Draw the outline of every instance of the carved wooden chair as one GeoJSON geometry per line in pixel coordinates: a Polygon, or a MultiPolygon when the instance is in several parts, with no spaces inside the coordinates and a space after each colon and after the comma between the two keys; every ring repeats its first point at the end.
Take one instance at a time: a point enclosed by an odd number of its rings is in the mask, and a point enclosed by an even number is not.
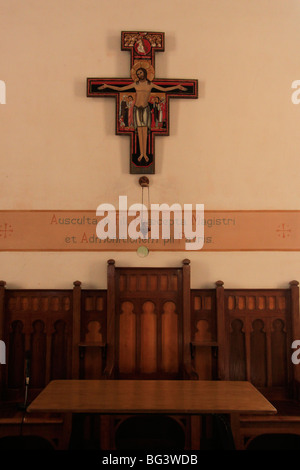
{"type": "Polygon", "coordinates": [[[291,346],[294,339],[300,339],[299,320],[299,290],[297,281],[292,281],[289,289],[224,290],[225,317],[224,340],[226,346],[224,352],[225,361],[224,378],[231,380],[248,380],[277,408],[277,415],[269,416],[255,416],[245,415],[240,417],[240,448],[246,448],[254,438],[263,434],[293,434],[300,435],[300,424],[299,381],[300,375],[299,366],[293,364],[291,360],[292,351],[291,346]]]}
{"type": "Polygon", "coordinates": [[[193,370],[191,361],[190,342],[190,294],[189,279],[190,273],[189,260],[184,260],[182,268],[118,268],[112,259],[108,263],[107,318],[107,355],[105,371],[105,378],[134,379],[166,379],[197,378],[197,374],[193,370]]]}
{"type": "Polygon", "coordinates": [[[38,395],[50,380],[55,379],[71,378],[72,318],[72,291],[20,290],[5,290],[5,282],[1,281],[0,286],[0,336],[5,339],[7,356],[6,360],[7,364],[0,366],[0,381],[1,391],[0,414],[0,437],[25,436],[39,436],[48,440],[54,448],[65,447],[62,416],[46,414],[29,414],[22,407],[25,403],[25,369],[27,364],[30,379],[28,388],[27,405],[38,395]]]}
{"type": "MultiPolygon", "coordinates": [[[[107,336],[106,359],[103,377],[107,379],[152,379],[156,380],[165,379],[197,379],[198,377],[192,365],[190,345],[191,338],[190,299],[190,271],[189,260],[184,260],[182,268],[126,268],[116,267],[114,260],[108,260],[107,312],[107,336]]],[[[130,417],[121,416],[110,418],[102,418],[110,423],[102,426],[103,437],[102,444],[111,448],[114,444],[114,430],[120,434],[120,426],[130,417]],[[105,428],[111,429],[110,435],[104,432],[105,428]]],[[[185,430],[189,425],[187,417],[173,417],[185,430]]]]}

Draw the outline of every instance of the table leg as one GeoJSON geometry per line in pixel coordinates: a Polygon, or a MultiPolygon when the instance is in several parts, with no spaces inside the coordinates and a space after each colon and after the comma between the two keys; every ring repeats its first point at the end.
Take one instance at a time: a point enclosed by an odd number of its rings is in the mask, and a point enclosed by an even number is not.
{"type": "Polygon", "coordinates": [[[200,448],[201,428],[201,416],[197,415],[191,415],[190,420],[191,432],[191,436],[190,449],[193,450],[199,450],[200,448]]]}
{"type": "Polygon", "coordinates": [[[237,450],[243,450],[244,448],[242,444],[242,441],[240,431],[240,415],[237,413],[231,413],[230,416],[230,423],[233,437],[236,449],[237,450]]]}
{"type": "Polygon", "coordinates": [[[114,435],[113,438],[113,444],[112,441],[112,416],[110,415],[100,415],[100,448],[103,450],[114,450],[115,448],[114,435]]]}
{"type": "Polygon", "coordinates": [[[63,416],[63,420],[62,435],[61,439],[59,439],[58,449],[61,450],[68,450],[69,446],[72,428],[72,413],[65,413],[63,416]]]}

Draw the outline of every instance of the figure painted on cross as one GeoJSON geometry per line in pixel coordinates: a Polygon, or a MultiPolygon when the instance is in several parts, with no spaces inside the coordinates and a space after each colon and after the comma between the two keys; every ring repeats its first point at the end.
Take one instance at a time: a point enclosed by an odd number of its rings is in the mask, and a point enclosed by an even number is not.
{"type": "Polygon", "coordinates": [[[166,92],[176,90],[186,91],[187,89],[181,85],[161,87],[153,83],[154,73],[154,68],[145,61],[146,66],[144,67],[140,66],[142,61],[132,67],[131,75],[133,80],[131,84],[123,86],[116,86],[108,84],[104,84],[97,89],[99,90],[110,89],[118,91],[125,91],[134,88],[136,93],[135,102],[133,108],[133,112],[134,126],[138,134],[140,154],[137,160],[140,161],[144,158],[147,163],[149,159],[146,152],[147,148],[147,139],[151,129],[151,110],[149,104],[150,95],[152,90],[157,90],[162,92],[166,92]]]}

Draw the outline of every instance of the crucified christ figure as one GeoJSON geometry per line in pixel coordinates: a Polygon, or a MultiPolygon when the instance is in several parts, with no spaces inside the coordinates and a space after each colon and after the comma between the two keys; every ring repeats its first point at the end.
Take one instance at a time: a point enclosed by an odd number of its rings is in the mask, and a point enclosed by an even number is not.
{"type": "Polygon", "coordinates": [[[138,158],[139,163],[144,158],[147,163],[149,159],[146,153],[147,147],[147,143],[148,129],[150,132],[151,126],[151,112],[149,104],[149,99],[152,89],[164,92],[178,89],[182,91],[187,91],[187,89],[180,85],[167,87],[163,87],[153,84],[153,82],[147,79],[147,70],[141,67],[136,70],[137,81],[136,81],[129,85],[121,86],[116,86],[104,84],[97,89],[102,90],[107,88],[118,91],[124,91],[135,87],[136,97],[133,112],[135,129],[137,130],[140,150],[140,155],[138,158]]]}

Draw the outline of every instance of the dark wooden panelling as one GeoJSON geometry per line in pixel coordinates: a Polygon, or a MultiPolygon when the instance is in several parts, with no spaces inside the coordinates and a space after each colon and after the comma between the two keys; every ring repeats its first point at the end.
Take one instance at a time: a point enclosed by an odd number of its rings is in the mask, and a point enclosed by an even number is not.
{"type": "Polygon", "coordinates": [[[206,290],[204,289],[193,289],[191,292],[191,342],[193,350],[193,364],[200,380],[210,380],[216,378],[217,374],[217,322],[216,299],[216,293],[215,289],[206,290]]]}
{"type": "Polygon", "coordinates": [[[57,320],[54,325],[54,331],[52,335],[51,354],[51,380],[60,379],[64,379],[68,374],[68,343],[67,326],[65,321],[61,320],[57,320]]]}
{"type": "Polygon", "coordinates": [[[104,355],[107,339],[107,295],[106,290],[98,290],[81,290],[80,334],[80,341],[79,352],[80,354],[79,377],[83,379],[99,379],[103,378],[104,365],[104,355]]]}
{"type": "Polygon", "coordinates": [[[4,317],[4,337],[6,342],[8,363],[4,380],[5,384],[5,396],[17,399],[23,398],[24,388],[24,378],[25,354],[30,358],[30,377],[29,398],[34,397],[53,378],[71,378],[71,348],[72,326],[72,291],[34,290],[7,290],[5,294],[4,317]]]}
{"type": "Polygon", "coordinates": [[[230,355],[229,372],[231,380],[246,380],[246,353],[245,338],[244,325],[242,320],[236,318],[231,322],[230,343],[230,355]]]}
{"type": "MultiPolygon", "coordinates": [[[[114,261],[108,260],[108,290],[82,290],[80,281],[75,281],[73,290],[15,290],[5,289],[5,282],[0,280],[0,338],[5,340],[7,348],[7,366],[1,366],[0,373],[2,396],[20,401],[24,398],[24,369],[25,357],[30,357],[30,400],[52,379],[79,378],[85,379],[114,378],[184,378],[250,380],[270,399],[300,398],[300,377],[299,366],[293,365],[290,359],[292,340],[300,338],[299,305],[299,289],[297,281],[292,281],[290,289],[224,289],[223,281],[217,281],[215,289],[190,289],[190,268],[188,260],[184,260],[182,268],[116,268],[114,261]]],[[[252,421],[249,429],[256,429],[252,421]]],[[[243,423],[245,433],[247,419],[243,423]]]]}
{"type": "MultiPolygon", "coordinates": [[[[112,307],[108,311],[108,323],[110,327],[107,343],[107,358],[106,371],[111,370],[109,377],[128,378],[174,378],[183,377],[186,365],[190,362],[190,313],[188,313],[188,324],[185,330],[183,313],[184,279],[183,268],[116,268],[111,259],[108,264],[108,275],[110,279],[108,293],[112,307]],[[184,332],[188,329],[188,340],[187,347],[185,347],[184,332]]],[[[189,261],[186,265],[189,271],[189,261]]],[[[190,294],[188,285],[188,299],[190,294]]]]}
{"type": "Polygon", "coordinates": [[[260,389],[283,398],[292,393],[292,363],[288,359],[288,349],[292,342],[292,321],[290,307],[290,301],[291,293],[290,289],[248,290],[236,290],[224,289],[226,323],[229,328],[230,359],[229,364],[229,379],[234,380],[249,380],[260,389]]]}
{"type": "MultiPolygon", "coordinates": [[[[142,374],[152,374],[156,372],[158,368],[158,364],[157,351],[158,348],[157,341],[158,334],[157,329],[157,315],[155,309],[155,303],[148,301],[142,304],[142,311],[140,317],[140,359],[139,368],[142,374]]],[[[132,343],[133,348],[132,348],[135,352],[136,338],[133,345],[132,343]]],[[[120,333],[122,329],[120,326],[120,333]]],[[[120,339],[121,341],[121,334],[120,339]]]]}
{"type": "Polygon", "coordinates": [[[24,327],[23,323],[19,320],[14,320],[11,325],[11,331],[9,335],[9,341],[7,345],[8,353],[8,387],[14,389],[19,389],[23,387],[24,383],[24,373],[25,351],[25,336],[23,331],[24,327]]]}

